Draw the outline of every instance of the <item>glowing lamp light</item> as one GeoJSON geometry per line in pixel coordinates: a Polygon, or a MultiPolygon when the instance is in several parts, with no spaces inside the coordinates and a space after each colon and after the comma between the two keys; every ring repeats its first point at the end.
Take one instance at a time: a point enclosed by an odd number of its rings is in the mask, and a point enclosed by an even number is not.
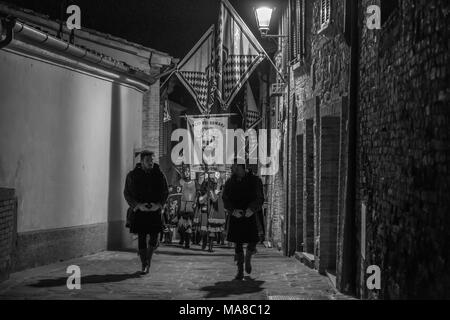
{"type": "Polygon", "coordinates": [[[255,14],[259,30],[260,30],[261,34],[265,35],[268,33],[272,16],[274,9],[274,8],[265,7],[262,7],[255,9],[255,14]]]}

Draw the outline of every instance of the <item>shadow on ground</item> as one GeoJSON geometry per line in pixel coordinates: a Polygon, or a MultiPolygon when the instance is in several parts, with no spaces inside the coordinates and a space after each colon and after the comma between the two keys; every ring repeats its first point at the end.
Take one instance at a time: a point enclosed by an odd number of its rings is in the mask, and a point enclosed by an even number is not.
{"type": "Polygon", "coordinates": [[[237,280],[216,282],[213,286],[206,286],[199,289],[201,291],[207,292],[205,298],[210,299],[220,298],[224,298],[235,295],[241,295],[258,293],[263,291],[265,289],[261,286],[266,282],[264,281],[256,281],[247,276],[245,281],[241,281],[237,280]]]}
{"type": "MultiPolygon", "coordinates": [[[[92,275],[81,277],[81,284],[93,284],[108,283],[121,282],[130,279],[140,278],[141,276],[140,271],[132,274],[118,274],[96,275],[92,275]]],[[[66,287],[68,277],[62,277],[60,278],[48,279],[44,279],[40,280],[36,283],[28,285],[30,287],[40,288],[57,287],[62,286],[66,287]]]]}

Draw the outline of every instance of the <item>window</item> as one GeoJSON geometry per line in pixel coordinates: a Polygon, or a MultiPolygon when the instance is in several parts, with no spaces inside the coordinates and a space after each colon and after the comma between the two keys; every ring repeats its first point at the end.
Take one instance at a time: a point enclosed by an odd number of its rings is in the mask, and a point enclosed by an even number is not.
{"type": "Polygon", "coordinates": [[[320,30],[327,28],[330,22],[331,16],[331,0],[321,0],[320,3],[320,30]]]}

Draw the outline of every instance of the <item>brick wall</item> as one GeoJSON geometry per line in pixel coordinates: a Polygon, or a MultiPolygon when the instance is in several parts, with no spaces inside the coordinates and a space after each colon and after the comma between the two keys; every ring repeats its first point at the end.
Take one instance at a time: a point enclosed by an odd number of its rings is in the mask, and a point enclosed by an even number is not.
{"type": "MultiPolygon", "coordinates": [[[[358,180],[359,200],[367,203],[367,235],[366,266],[374,264],[380,266],[382,273],[382,290],[368,293],[362,286],[361,294],[370,298],[394,299],[417,298],[450,298],[450,196],[450,134],[450,87],[449,20],[450,2],[446,0],[419,1],[401,0],[399,8],[379,31],[369,30],[362,25],[361,36],[360,79],[358,151],[358,180]]],[[[369,4],[380,4],[380,1],[364,0],[361,4],[361,17],[369,4]]],[[[359,203],[357,217],[361,215],[359,203]]]]}
{"type": "Polygon", "coordinates": [[[155,152],[155,158],[159,162],[161,149],[160,138],[162,136],[163,124],[163,113],[161,109],[160,100],[160,84],[158,80],[155,84],[151,86],[149,91],[145,93],[144,98],[143,104],[142,129],[142,147],[155,152]]]}
{"type": "Polygon", "coordinates": [[[304,203],[303,212],[303,230],[305,247],[303,251],[312,254],[314,253],[314,205],[315,201],[314,182],[314,156],[313,119],[307,119],[305,122],[304,151],[304,180],[303,205],[304,203]]]}
{"type": "MultiPolygon", "coordinates": [[[[344,263],[344,232],[346,232],[348,227],[346,224],[345,201],[347,189],[347,177],[348,159],[348,116],[348,97],[343,97],[341,105],[340,124],[340,136],[339,167],[339,173],[338,204],[338,209],[337,230],[338,234],[337,251],[337,285],[339,289],[348,291],[348,287],[347,283],[344,283],[344,265],[349,265],[344,263]]],[[[346,248],[346,251],[350,249],[346,248]]]]}
{"type": "Polygon", "coordinates": [[[285,208],[284,193],[284,187],[281,173],[277,173],[273,178],[273,182],[271,190],[271,210],[271,232],[272,237],[271,239],[275,247],[282,248],[284,241],[283,237],[284,237],[283,229],[284,225],[284,215],[286,211],[285,208]]]}
{"type": "Polygon", "coordinates": [[[297,217],[298,213],[297,202],[297,184],[296,179],[297,175],[296,171],[297,143],[296,144],[297,139],[296,130],[297,122],[296,120],[297,112],[293,112],[296,107],[294,103],[292,98],[291,100],[291,107],[289,115],[289,140],[288,144],[289,152],[289,170],[286,178],[288,182],[289,186],[289,191],[288,210],[289,214],[288,243],[288,255],[291,256],[295,254],[297,246],[297,217]]]}
{"type": "MultiPolygon", "coordinates": [[[[302,240],[296,239],[297,244],[296,249],[303,242],[303,250],[316,256],[316,267],[322,270],[331,266],[335,269],[337,257],[338,217],[340,188],[345,187],[344,180],[346,169],[346,163],[340,160],[341,149],[340,142],[347,138],[341,135],[341,115],[342,97],[347,96],[349,87],[349,73],[350,49],[344,35],[346,0],[337,0],[332,2],[332,19],[328,28],[320,32],[320,0],[306,1],[306,52],[305,59],[293,70],[292,89],[291,93],[297,107],[297,125],[291,130],[302,136],[301,149],[296,141],[292,142],[291,150],[295,150],[289,159],[283,163],[284,173],[290,175],[288,183],[290,189],[288,209],[286,213],[286,217],[295,217],[295,226],[289,223],[290,229],[287,239],[293,239],[292,230],[295,230],[294,238],[298,238],[297,234],[302,234],[302,240]],[[330,147],[333,151],[331,157],[322,163],[322,153],[324,147],[328,153],[328,146],[322,146],[321,125],[321,120],[331,114],[336,117],[333,132],[337,135],[329,138],[336,140],[336,144],[330,147]],[[330,178],[327,171],[321,173],[323,167],[327,166],[331,161],[334,165],[335,170],[330,178]],[[320,256],[327,258],[322,267],[320,265],[320,256]],[[329,186],[329,179],[333,179],[332,192],[329,186]],[[302,182],[294,181],[291,176],[295,175],[302,182]],[[320,253],[321,247],[325,252],[320,253]],[[321,238],[321,231],[325,232],[321,238]],[[299,164],[303,167],[300,171],[299,164]],[[323,240],[323,245],[319,244],[323,240]]],[[[284,157],[287,151],[285,147],[283,154],[284,157]]]]}
{"type": "Polygon", "coordinates": [[[295,224],[296,236],[296,252],[303,252],[304,248],[304,240],[303,209],[304,209],[303,202],[304,178],[304,167],[303,146],[304,135],[296,135],[296,177],[294,180],[296,184],[296,192],[295,196],[296,206],[296,220],[295,224]]]}
{"type": "MultiPolygon", "coordinates": [[[[291,230],[288,238],[292,239],[292,228],[298,234],[302,233],[302,240],[296,239],[298,249],[299,244],[303,243],[303,251],[314,254],[316,267],[322,271],[326,269],[336,269],[337,259],[338,217],[340,188],[345,187],[344,180],[346,169],[346,162],[340,161],[341,141],[347,137],[341,136],[341,117],[342,97],[347,96],[349,88],[349,73],[350,49],[345,39],[344,29],[345,23],[345,0],[332,1],[331,24],[324,30],[320,32],[320,0],[306,1],[306,58],[293,69],[292,89],[291,93],[297,107],[297,126],[291,130],[302,137],[301,148],[294,140],[290,149],[295,150],[288,162],[283,162],[284,174],[290,175],[290,199],[286,217],[295,217],[295,227],[290,224],[291,230]],[[329,130],[322,126],[322,119],[333,116],[333,128],[329,130]],[[302,181],[293,181],[292,174],[302,181]],[[322,257],[324,261],[323,265],[319,264],[322,257]],[[330,163],[335,170],[329,170],[330,163]],[[299,170],[300,163],[303,168],[299,170]]],[[[284,149],[283,157],[288,150],[284,149]]]]}
{"type": "Polygon", "coordinates": [[[336,269],[337,233],[338,199],[339,156],[340,118],[328,116],[321,119],[320,132],[321,145],[320,160],[321,167],[320,174],[319,210],[320,214],[319,237],[320,241],[319,245],[320,259],[319,272],[329,271],[333,273],[336,269]]]}
{"type": "Polygon", "coordinates": [[[13,246],[15,241],[16,229],[16,218],[17,214],[16,211],[17,205],[14,190],[8,189],[0,189],[0,282],[8,278],[13,265],[13,246]]]}
{"type": "Polygon", "coordinates": [[[316,103],[314,111],[313,139],[314,161],[314,245],[315,265],[318,270],[320,267],[320,182],[321,184],[320,173],[321,166],[320,159],[320,154],[321,150],[320,141],[321,143],[320,134],[320,99],[316,97],[316,103]]]}

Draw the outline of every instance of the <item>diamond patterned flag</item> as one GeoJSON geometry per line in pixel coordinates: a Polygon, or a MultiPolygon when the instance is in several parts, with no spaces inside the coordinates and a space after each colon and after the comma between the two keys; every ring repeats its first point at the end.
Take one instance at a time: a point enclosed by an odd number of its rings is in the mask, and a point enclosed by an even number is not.
{"type": "Polygon", "coordinates": [[[227,0],[222,0],[218,26],[218,32],[216,48],[217,64],[216,63],[217,75],[217,90],[219,100],[223,109],[228,109],[231,103],[242,87],[256,68],[264,59],[266,55],[264,50],[245,23],[227,0]]]}
{"type": "Polygon", "coordinates": [[[189,92],[194,98],[202,114],[208,113],[214,101],[210,97],[212,96],[211,92],[215,91],[214,86],[214,53],[214,25],[208,30],[200,40],[188,54],[180,63],[176,75],[185,86],[189,92]]]}

